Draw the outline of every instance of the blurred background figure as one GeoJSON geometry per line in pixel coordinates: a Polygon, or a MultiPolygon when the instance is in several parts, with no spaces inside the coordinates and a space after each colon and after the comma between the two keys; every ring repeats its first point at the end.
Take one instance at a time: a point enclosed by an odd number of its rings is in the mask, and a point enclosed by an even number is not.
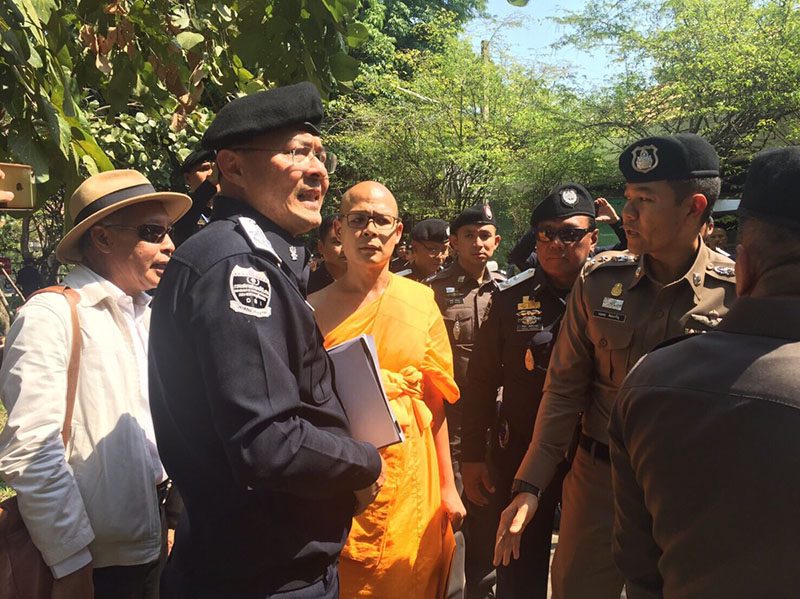
{"type": "Polygon", "coordinates": [[[307,295],[315,293],[341,277],[347,269],[347,261],[342,249],[341,242],[336,235],[333,226],[337,215],[329,215],[323,218],[322,223],[318,231],[319,237],[315,248],[318,254],[317,262],[310,275],[307,287],[307,295]]]}

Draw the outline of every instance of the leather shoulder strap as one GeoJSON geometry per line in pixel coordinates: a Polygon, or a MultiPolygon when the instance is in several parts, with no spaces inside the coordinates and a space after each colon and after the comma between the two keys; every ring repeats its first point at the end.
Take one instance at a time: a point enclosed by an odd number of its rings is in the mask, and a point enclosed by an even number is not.
{"type": "Polygon", "coordinates": [[[81,342],[80,326],[77,309],[77,305],[80,301],[80,296],[77,291],[69,287],[56,285],[41,289],[31,294],[26,301],[36,295],[43,293],[57,293],[63,295],[70,305],[72,328],[72,340],[68,365],[67,376],[66,408],[64,421],[61,434],[63,442],[66,448],[71,431],[71,423],[75,401],[78,375],[80,364],[81,342]]]}

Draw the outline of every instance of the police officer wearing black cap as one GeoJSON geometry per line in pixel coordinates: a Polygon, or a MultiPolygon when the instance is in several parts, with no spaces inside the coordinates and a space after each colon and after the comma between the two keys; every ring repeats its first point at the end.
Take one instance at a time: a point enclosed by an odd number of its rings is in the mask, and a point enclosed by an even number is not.
{"type": "MultiPolygon", "coordinates": [[[[450,266],[426,280],[433,290],[447,328],[454,357],[455,379],[463,396],[467,381],[467,369],[478,329],[487,317],[493,292],[498,289],[498,283],[506,279],[500,273],[490,272],[486,265],[500,243],[496,220],[489,204],[480,203],[464,210],[451,222],[449,242],[456,252],[456,258],[450,266]]],[[[471,504],[466,500],[467,516],[463,528],[463,542],[466,546],[465,563],[465,594],[467,598],[488,596],[494,583],[493,568],[491,564],[492,524],[493,520],[487,508],[471,504]]],[[[461,433],[462,401],[445,405],[451,442],[452,461],[456,470],[461,459],[461,433]]],[[[456,471],[456,481],[461,491],[460,474],[456,471]]]]}
{"type": "Polygon", "coordinates": [[[796,372],[800,359],[800,200],[800,146],[763,151],[751,163],[739,209],[740,244],[737,249],[736,276],[738,299],[716,331],[687,338],[650,353],[629,373],[611,415],[610,439],[615,498],[614,554],[632,599],[643,597],[796,597],[800,588],[800,570],[795,566],[800,550],[800,513],[797,508],[800,480],[794,474],[800,466],[800,383],[796,372]]]}
{"type": "Polygon", "coordinates": [[[199,149],[190,153],[183,162],[181,169],[192,200],[192,206],[188,212],[174,224],[172,236],[176,247],[210,221],[211,215],[211,200],[218,191],[218,186],[213,172],[216,152],[210,149],[199,149]]]}
{"type": "Polygon", "coordinates": [[[522,531],[535,514],[543,491],[549,486],[573,438],[576,419],[582,414],[578,449],[564,482],[559,542],[550,574],[555,599],[618,599],[624,582],[614,563],[611,548],[614,511],[608,443],[609,416],[623,378],[638,359],[665,339],[691,331],[713,331],[735,300],[734,262],[704,246],[700,234],[720,190],[719,160],[713,148],[698,135],[682,134],[671,137],[650,137],[635,142],[620,155],[619,166],[627,182],[625,189],[626,202],[622,214],[629,251],[603,253],[588,261],[574,285],[551,357],[530,446],[515,476],[512,502],[501,515],[494,562],[508,564],[518,550],[522,531]]]}
{"type": "MultiPolygon", "coordinates": [[[[530,442],[551,352],[565,309],[567,296],[582,267],[595,248],[598,239],[593,198],[583,186],[569,183],[558,187],[535,207],[531,217],[539,266],[498,284],[501,290],[494,294],[488,317],[479,330],[468,368],[468,382],[463,391],[462,456],[461,471],[466,494],[473,504],[491,506],[496,530],[500,512],[510,502],[513,479],[530,442]],[[502,386],[503,398],[498,417],[495,403],[498,391],[502,386]],[[485,442],[489,428],[491,432],[489,452],[485,442]]],[[[544,491],[536,516],[526,530],[521,543],[519,559],[497,569],[497,595],[499,599],[525,598],[546,599],[554,515],[561,493],[561,481],[569,465],[564,461],[555,478],[544,491]]]]}
{"type": "Polygon", "coordinates": [[[320,97],[312,83],[302,83],[238,98],[222,108],[202,139],[204,147],[216,150],[222,189],[215,202],[215,220],[180,246],[164,275],[153,310],[149,358],[151,377],[150,399],[160,454],[167,470],[181,490],[186,507],[162,582],[163,595],[172,598],[338,597],[337,559],[354,514],[374,499],[382,481],[382,461],[375,447],[349,438],[346,416],[332,386],[331,370],[311,309],[304,299],[307,255],[297,236],[320,224],[320,210],[336,158],[321,145],[318,128],[323,115],[320,97]]]}
{"type": "Polygon", "coordinates": [[[440,271],[447,257],[448,251],[449,227],[448,222],[442,219],[431,218],[422,220],[413,227],[411,233],[411,241],[412,253],[408,268],[401,270],[397,274],[416,281],[422,281],[440,271]]]}

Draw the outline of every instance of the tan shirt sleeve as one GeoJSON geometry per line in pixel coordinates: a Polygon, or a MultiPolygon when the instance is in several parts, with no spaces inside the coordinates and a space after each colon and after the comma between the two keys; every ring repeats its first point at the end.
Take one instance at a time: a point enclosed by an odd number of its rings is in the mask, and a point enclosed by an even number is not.
{"type": "Polygon", "coordinates": [[[589,400],[589,388],[594,375],[594,347],[587,334],[588,316],[584,273],[579,276],[570,295],[562,325],[551,356],[542,399],[537,415],[531,443],[515,477],[544,489],[550,484],[558,465],[563,461],[572,440],[579,415],[586,410],[589,400]]]}

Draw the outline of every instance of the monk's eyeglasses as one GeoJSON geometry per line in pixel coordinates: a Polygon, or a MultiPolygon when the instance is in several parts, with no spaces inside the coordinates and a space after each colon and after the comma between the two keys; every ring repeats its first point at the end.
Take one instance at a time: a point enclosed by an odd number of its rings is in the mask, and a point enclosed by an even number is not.
{"type": "Polygon", "coordinates": [[[347,224],[351,229],[358,230],[362,230],[366,228],[371,221],[376,231],[385,233],[393,231],[400,219],[390,215],[385,215],[378,213],[356,212],[339,215],[345,219],[347,224]]]}

